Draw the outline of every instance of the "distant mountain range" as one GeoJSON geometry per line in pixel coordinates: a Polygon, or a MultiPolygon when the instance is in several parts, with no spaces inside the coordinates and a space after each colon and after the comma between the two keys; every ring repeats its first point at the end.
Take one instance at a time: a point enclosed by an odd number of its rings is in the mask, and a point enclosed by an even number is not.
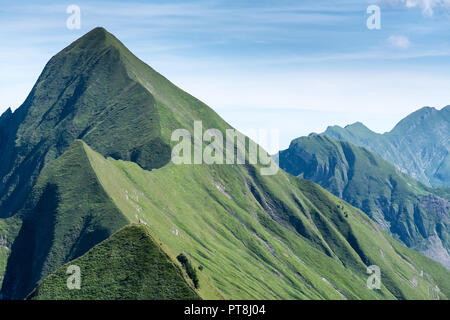
{"type": "Polygon", "coordinates": [[[335,139],[346,141],[358,146],[364,147],[393,164],[398,168],[424,184],[435,188],[444,187],[450,187],[450,105],[440,110],[428,107],[420,109],[403,119],[389,132],[382,134],[375,133],[359,122],[345,127],[333,126],[328,128],[323,134],[335,139]]]}
{"type": "MultiPolygon", "coordinates": [[[[9,109],[0,118],[0,269],[1,296],[6,299],[270,299],[448,299],[450,295],[450,272],[441,264],[406,247],[385,232],[364,213],[312,182],[283,172],[265,176],[260,173],[262,165],[246,163],[242,165],[175,164],[171,161],[172,131],[181,128],[192,134],[195,121],[202,121],[204,128],[214,128],[223,133],[232,128],[209,107],[179,88],[134,56],[119,40],[102,28],[96,28],[64,49],[49,61],[23,105],[13,112],[9,109]],[[80,290],[69,291],[66,285],[67,266],[79,266],[83,281],[80,290]],[[373,264],[381,269],[381,289],[367,288],[367,268],[373,264]]],[[[238,145],[238,149],[249,159],[249,147],[238,145]]]]}
{"type": "Polygon", "coordinates": [[[288,149],[279,153],[279,164],[281,168],[292,174],[316,182],[337,196],[343,199],[366,213],[384,229],[408,246],[442,263],[450,269],[450,199],[449,195],[425,186],[407,175],[402,173],[393,165],[364,148],[356,146],[350,143],[332,139],[325,135],[312,135],[293,140],[288,149]]]}

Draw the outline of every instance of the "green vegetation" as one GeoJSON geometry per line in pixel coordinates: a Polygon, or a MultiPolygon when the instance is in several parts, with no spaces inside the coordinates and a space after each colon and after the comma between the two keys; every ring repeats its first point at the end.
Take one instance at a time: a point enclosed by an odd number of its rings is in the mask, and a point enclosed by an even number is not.
{"type": "Polygon", "coordinates": [[[440,287],[439,297],[446,299],[450,296],[449,273],[443,266],[400,245],[361,212],[314,183],[280,172],[273,176],[261,176],[259,165],[175,165],[168,161],[171,132],[182,127],[193,133],[193,120],[202,120],[204,129],[215,128],[224,133],[229,126],[210,108],[178,88],[135,57],[114,37],[101,28],[96,28],[51,59],[24,105],[12,114],[6,114],[0,122],[2,138],[0,159],[5,165],[0,172],[0,178],[7,182],[0,189],[0,220],[7,226],[11,248],[1,293],[8,299],[24,299],[39,285],[32,297],[59,299],[118,298],[169,298],[166,288],[177,285],[177,297],[185,296],[186,282],[193,291],[196,286],[175,257],[185,252],[193,269],[201,264],[202,272],[196,271],[200,287],[190,293],[208,299],[432,299],[431,288],[440,287]],[[73,262],[98,272],[87,272],[84,284],[87,291],[69,292],[63,288],[65,267],[73,262]],[[366,269],[371,263],[382,267],[382,290],[368,290],[366,269]],[[114,233],[136,221],[148,227],[142,243],[136,244],[128,232],[114,233]],[[185,280],[175,277],[177,269],[165,267],[148,272],[147,264],[177,265],[185,280]],[[144,293],[135,280],[140,274],[146,279],[144,293]],[[134,271],[126,261],[136,261],[137,276],[131,275],[134,271]],[[111,274],[110,265],[120,265],[116,276],[111,274]],[[141,245],[148,249],[132,251],[141,245]],[[113,247],[117,255],[110,255],[113,247]]]}
{"type": "Polygon", "coordinates": [[[450,221],[448,215],[450,211],[450,202],[438,195],[445,195],[443,191],[436,192],[397,170],[394,166],[367,150],[343,141],[338,141],[322,135],[314,135],[307,137],[303,137],[293,140],[289,149],[279,152],[279,161],[280,167],[292,174],[318,183],[328,190],[366,213],[383,228],[408,246],[433,258],[450,268],[450,258],[449,254],[450,246],[448,235],[450,231],[450,221]]]}
{"type": "MultiPolygon", "coordinates": [[[[394,248],[395,241],[385,233],[363,213],[332,195],[314,183],[294,177],[282,172],[274,176],[260,176],[256,168],[249,166],[168,165],[157,170],[146,171],[133,163],[104,158],[86,147],[90,161],[102,185],[120,210],[137,221],[144,221],[163,243],[173,252],[188,252],[193,263],[205,267],[198,275],[206,275],[227,298],[240,299],[384,299],[404,298],[429,299],[428,287],[439,285],[443,299],[449,294],[443,288],[448,287],[448,271],[441,265],[427,258],[418,263],[410,256],[415,253],[407,248],[402,256],[394,248]],[[373,291],[366,288],[366,267],[372,264],[379,265],[383,271],[383,277],[387,282],[381,291],[373,291]],[[421,272],[432,275],[433,279],[440,279],[443,283],[420,277],[421,272]],[[408,284],[415,278],[419,279],[419,284],[416,288],[408,284]],[[217,187],[219,183],[226,187],[225,191],[217,187]],[[348,212],[346,218],[339,212],[348,212]]],[[[200,294],[204,288],[203,282],[200,278],[200,294]]]]}
{"type": "Polygon", "coordinates": [[[54,161],[43,170],[23,210],[19,215],[23,215],[23,222],[20,231],[11,248],[11,254],[6,272],[3,294],[5,297],[16,296],[25,296],[34,288],[38,280],[48,275],[65,263],[78,257],[122,227],[129,224],[129,220],[116,208],[111,200],[101,187],[85,153],[82,141],[76,141],[61,157],[54,161]]]}
{"type": "Polygon", "coordinates": [[[170,300],[181,299],[199,299],[194,289],[186,282],[180,269],[161,249],[154,241],[144,225],[131,225],[121,229],[105,241],[94,247],[81,257],[60,268],[54,273],[42,281],[34,292],[30,295],[30,299],[42,299],[47,300],[52,299],[113,300],[124,299],[141,300],[166,299],[170,300]],[[80,290],[69,290],[66,283],[68,276],[65,272],[70,264],[80,267],[81,275],[81,283],[80,290]]]}

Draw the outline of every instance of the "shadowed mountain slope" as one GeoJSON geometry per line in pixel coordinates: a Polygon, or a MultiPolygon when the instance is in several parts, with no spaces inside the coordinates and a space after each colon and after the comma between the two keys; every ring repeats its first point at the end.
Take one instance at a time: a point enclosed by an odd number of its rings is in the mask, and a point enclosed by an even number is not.
{"type": "Polygon", "coordinates": [[[159,245],[173,257],[179,253],[187,254],[196,266],[200,279],[199,295],[205,297],[220,294],[227,298],[314,299],[378,299],[435,298],[440,294],[442,298],[446,298],[448,290],[447,272],[444,267],[404,247],[384,233],[365,215],[311,182],[290,176],[280,171],[276,176],[261,176],[254,167],[233,165],[175,165],[171,163],[160,169],[146,171],[133,163],[111,158],[107,159],[85,146],[85,151],[99,182],[115,205],[129,220],[148,225],[159,245]],[[379,265],[383,273],[383,286],[381,290],[371,290],[366,287],[366,267],[373,264],[379,265]]]}
{"type": "Polygon", "coordinates": [[[337,196],[345,200],[366,213],[382,227],[408,246],[442,263],[450,269],[450,239],[449,235],[450,227],[450,198],[440,197],[438,193],[402,173],[391,164],[365,149],[343,141],[338,141],[322,135],[313,135],[308,137],[302,137],[292,141],[289,148],[279,153],[279,166],[291,174],[316,182],[337,196]]]}
{"type": "Polygon", "coordinates": [[[24,297],[34,288],[38,280],[47,276],[63,264],[78,257],[98,243],[108,238],[111,234],[129,223],[128,219],[117,209],[98,181],[85,152],[83,143],[78,140],[60,157],[47,166],[42,172],[23,210],[17,214],[22,218],[21,228],[11,248],[11,253],[6,271],[2,292],[4,297],[24,297]]]}

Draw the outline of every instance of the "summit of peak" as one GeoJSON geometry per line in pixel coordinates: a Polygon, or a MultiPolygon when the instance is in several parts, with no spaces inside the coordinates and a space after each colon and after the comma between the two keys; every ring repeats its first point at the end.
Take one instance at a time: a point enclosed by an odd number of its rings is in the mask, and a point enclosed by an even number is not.
{"type": "Polygon", "coordinates": [[[81,40],[86,40],[96,42],[101,42],[111,38],[115,38],[112,34],[108,32],[105,28],[101,27],[96,27],[78,39],[81,40]]]}
{"type": "Polygon", "coordinates": [[[345,126],[345,129],[349,129],[350,130],[355,129],[353,130],[360,129],[369,130],[362,122],[358,121],[356,122],[345,126]]]}
{"type": "Polygon", "coordinates": [[[83,39],[102,40],[109,36],[113,35],[107,31],[104,27],[96,27],[88,32],[79,39],[83,39]]]}
{"type": "Polygon", "coordinates": [[[75,48],[83,50],[88,50],[93,52],[101,50],[106,47],[113,47],[121,51],[126,47],[112,34],[108,32],[105,28],[101,27],[96,27],[90,31],[79,38],[66,48],[63,52],[69,50],[69,51],[75,48]]]}
{"type": "Polygon", "coordinates": [[[93,32],[94,33],[98,33],[109,34],[109,33],[104,27],[98,26],[100,27],[96,27],[89,32],[89,33],[93,32]]]}

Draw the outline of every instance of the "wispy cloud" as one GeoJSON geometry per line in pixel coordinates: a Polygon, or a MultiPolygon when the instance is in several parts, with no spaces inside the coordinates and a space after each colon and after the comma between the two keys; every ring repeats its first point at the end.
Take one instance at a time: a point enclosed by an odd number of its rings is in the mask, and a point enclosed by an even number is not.
{"type": "Polygon", "coordinates": [[[436,11],[444,11],[448,12],[450,9],[450,0],[380,0],[381,3],[392,7],[417,8],[420,8],[423,14],[430,17],[434,15],[436,11]]]}
{"type": "Polygon", "coordinates": [[[410,39],[409,41],[408,37],[399,35],[391,35],[388,39],[389,44],[395,48],[404,49],[406,49],[410,47],[410,39]]]}

